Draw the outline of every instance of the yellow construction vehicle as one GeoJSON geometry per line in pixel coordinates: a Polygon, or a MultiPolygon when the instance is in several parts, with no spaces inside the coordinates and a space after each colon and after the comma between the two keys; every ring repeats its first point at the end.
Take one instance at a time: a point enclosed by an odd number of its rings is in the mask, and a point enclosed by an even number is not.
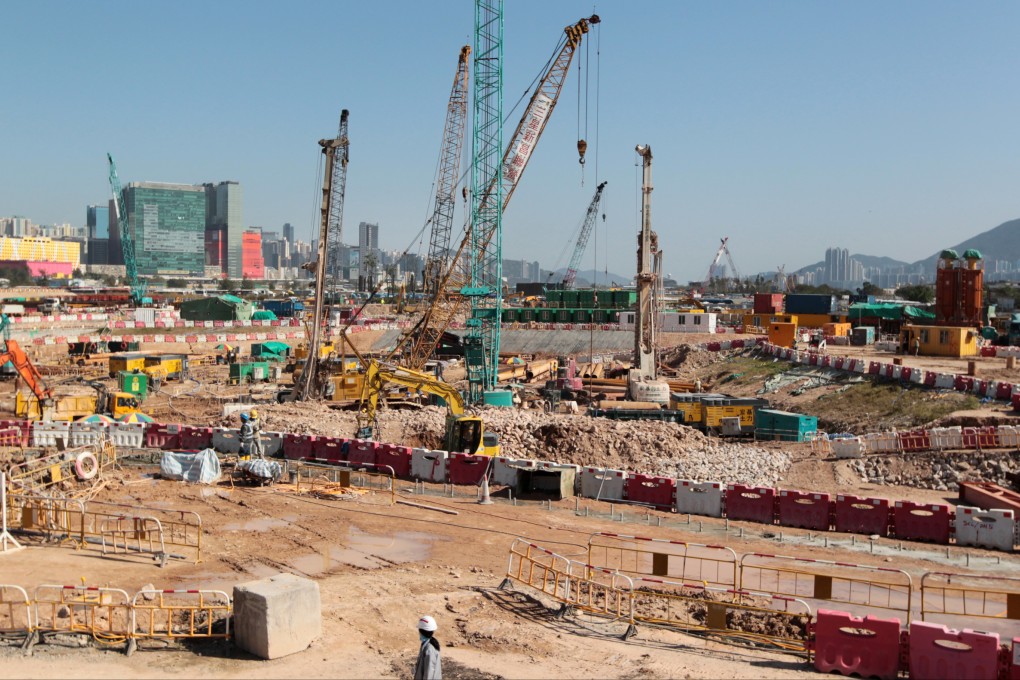
{"type": "Polygon", "coordinates": [[[445,436],[445,449],[450,452],[464,452],[476,455],[498,456],[500,448],[496,433],[485,432],[483,420],[477,416],[465,415],[465,403],[462,395],[452,386],[428,374],[390,364],[384,364],[375,360],[369,360],[363,378],[363,388],[361,408],[359,412],[357,438],[372,439],[378,401],[387,385],[395,385],[403,387],[414,393],[430,394],[443,398],[448,408],[445,436]]]}

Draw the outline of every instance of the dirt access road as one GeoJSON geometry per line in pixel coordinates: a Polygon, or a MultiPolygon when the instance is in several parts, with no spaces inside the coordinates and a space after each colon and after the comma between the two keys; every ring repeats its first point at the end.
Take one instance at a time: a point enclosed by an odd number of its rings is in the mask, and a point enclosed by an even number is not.
{"type": "MultiPolygon", "coordinates": [[[[624,626],[581,615],[558,619],[525,590],[499,591],[511,540],[519,534],[566,554],[581,555],[589,533],[621,525],[530,507],[478,506],[472,498],[415,497],[416,501],[453,508],[461,514],[453,516],[388,503],[388,496],[369,496],[357,501],[328,501],[271,491],[223,487],[213,489],[152,480],[133,470],[103,494],[105,500],[160,507],[188,508],[201,512],[206,529],[206,551],[200,565],[173,561],[162,570],[148,559],[122,556],[103,558],[98,551],[36,545],[0,558],[4,582],[32,586],[43,582],[109,585],[133,591],[151,583],[158,587],[231,589],[234,584],[286,570],[318,581],[323,604],[323,636],[309,650],[268,663],[236,652],[228,655],[214,643],[173,650],[142,649],[130,658],[115,650],[39,645],[30,659],[13,647],[0,648],[8,676],[23,677],[408,677],[417,650],[416,619],[425,612],[437,617],[447,678],[617,677],[622,678],[795,678],[816,676],[801,659],[789,655],[738,648],[687,635],[644,627],[626,643],[619,638],[624,626]]],[[[678,532],[649,527],[650,534],[679,538],[678,532]]]]}

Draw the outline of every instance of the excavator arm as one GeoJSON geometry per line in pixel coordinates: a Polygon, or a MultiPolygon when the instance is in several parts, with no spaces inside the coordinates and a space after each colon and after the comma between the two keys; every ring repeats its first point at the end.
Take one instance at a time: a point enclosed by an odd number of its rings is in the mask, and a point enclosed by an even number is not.
{"type": "Polygon", "coordinates": [[[52,391],[45,383],[42,376],[23,350],[15,340],[7,339],[5,343],[5,350],[0,356],[0,367],[9,361],[32,392],[41,401],[52,399],[52,391]]]}

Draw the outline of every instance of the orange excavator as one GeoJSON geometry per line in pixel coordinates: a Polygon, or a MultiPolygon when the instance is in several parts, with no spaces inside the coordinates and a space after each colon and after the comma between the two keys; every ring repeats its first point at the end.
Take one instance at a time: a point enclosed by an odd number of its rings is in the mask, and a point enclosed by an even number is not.
{"type": "Polygon", "coordinates": [[[0,330],[2,330],[2,353],[0,353],[0,366],[10,362],[14,367],[18,374],[40,402],[44,404],[52,403],[53,397],[51,389],[47,387],[40,373],[17,342],[10,338],[10,329],[9,320],[6,315],[0,315],[0,330]]]}

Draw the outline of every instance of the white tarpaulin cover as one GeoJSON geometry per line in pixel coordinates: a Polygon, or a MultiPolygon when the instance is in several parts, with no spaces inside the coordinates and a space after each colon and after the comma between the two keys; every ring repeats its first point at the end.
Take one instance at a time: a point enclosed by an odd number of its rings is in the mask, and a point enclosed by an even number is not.
{"type": "Polygon", "coordinates": [[[200,452],[194,453],[164,452],[161,459],[160,468],[161,476],[166,479],[196,483],[210,484],[216,482],[221,476],[220,462],[215,451],[211,447],[200,452]]]}

